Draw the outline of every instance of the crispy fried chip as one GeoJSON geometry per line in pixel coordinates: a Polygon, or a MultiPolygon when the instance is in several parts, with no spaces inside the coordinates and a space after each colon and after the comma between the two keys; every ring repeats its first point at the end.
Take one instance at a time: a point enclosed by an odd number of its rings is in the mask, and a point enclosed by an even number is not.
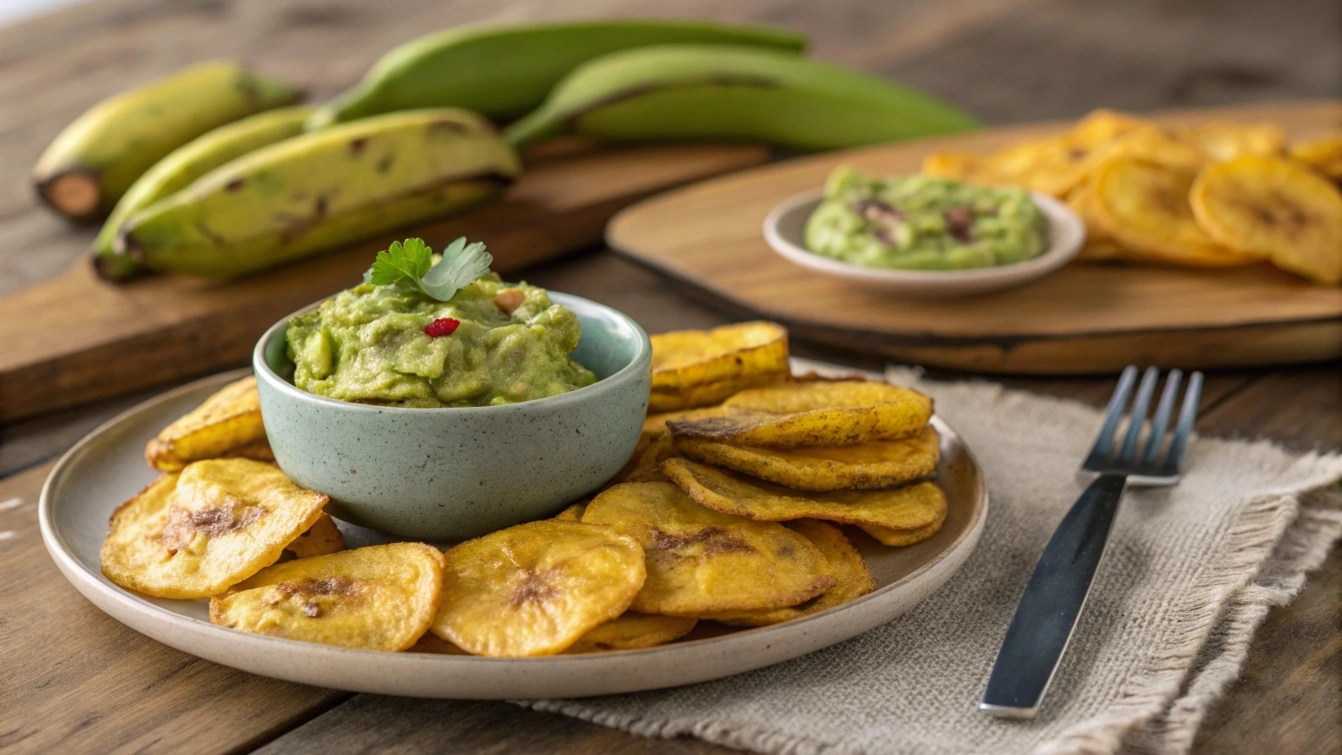
{"type": "Polygon", "coordinates": [[[884,545],[891,547],[901,547],[911,545],[929,538],[936,534],[941,528],[945,520],[947,508],[943,505],[940,517],[932,523],[924,527],[909,530],[870,526],[861,526],[866,533],[884,545]]]}
{"type": "Polygon", "coordinates": [[[676,447],[684,455],[696,461],[727,468],[798,490],[823,492],[847,489],[867,489],[886,488],[926,478],[932,474],[939,458],[938,439],[935,431],[928,425],[916,435],[903,439],[874,441],[848,446],[829,448],[778,449],[736,446],[693,438],[676,438],[676,447]]]}
{"type": "Polygon", "coordinates": [[[802,519],[787,524],[789,528],[803,535],[825,556],[829,573],[837,578],[837,584],[820,596],[797,606],[767,611],[727,613],[706,617],[729,625],[746,626],[761,626],[779,623],[826,610],[863,596],[876,588],[876,582],[862,557],[838,528],[816,520],[802,519]]]}
{"type": "Polygon", "coordinates": [[[626,613],[589,631],[564,652],[571,654],[586,653],[615,650],[638,649],[652,647],[670,642],[689,633],[697,623],[696,618],[626,613]]]}
{"type": "Polygon", "coordinates": [[[1056,197],[1064,196],[1084,180],[1090,168],[1091,148],[1078,142],[1069,135],[1019,143],[991,155],[987,160],[990,169],[1015,178],[1016,182],[1029,188],[1056,197]]]}
{"type": "Polygon", "coordinates": [[[1316,171],[1335,181],[1342,181],[1342,133],[1294,145],[1290,150],[1290,157],[1307,165],[1316,171]]]}
{"type": "Polygon", "coordinates": [[[693,616],[732,611],[781,608],[806,601],[834,585],[835,577],[825,573],[824,556],[803,537],[776,523],[761,522],[725,515],[698,505],[673,484],[655,482],[617,485],[597,496],[587,508],[583,522],[609,525],[637,539],[646,553],[647,579],[630,608],[640,613],[693,616]]]}
{"type": "Polygon", "coordinates": [[[792,448],[806,446],[841,446],[881,439],[893,439],[914,435],[926,425],[932,414],[932,400],[914,390],[874,381],[818,382],[789,382],[740,392],[725,402],[723,416],[669,421],[668,427],[676,438],[696,438],[740,445],[792,448]]]}
{"type": "Polygon", "coordinates": [[[790,375],[786,370],[739,377],[677,389],[652,390],[649,399],[649,411],[655,413],[674,413],[699,408],[714,407],[740,391],[750,388],[788,380],[790,375]]]}
{"type": "Polygon", "coordinates": [[[1211,166],[1200,173],[1192,188],[1191,203],[1199,224],[1217,241],[1246,255],[1269,258],[1274,265],[1317,282],[1335,285],[1342,281],[1342,193],[1322,177],[1291,161],[1277,158],[1245,157],[1211,166]]]}
{"type": "Polygon", "coordinates": [[[436,548],[420,543],[398,543],[367,547],[274,565],[241,583],[227,593],[210,600],[210,622],[242,631],[310,642],[365,649],[397,651],[409,648],[425,633],[437,610],[443,576],[444,557],[436,548]]]}
{"type": "Polygon", "coordinates": [[[323,513],[313,525],[284,547],[280,561],[307,558],[329,554],[344,550],[346,545],[343,535],[334,521],[329,515],[323,513]]]}
{"type": "Polygon", "coordinates": [[[666,482],[667,479],[661,470],[661,464],[664,460],[681,455],[675,446],[671,433],[668,431],[647,447],[632,468],[615,479],[617,484],[627,482],[666,482]]]}
{"type": "Polygon", "coordinates": [[[543,520],[511,527],[459,545],[447,551],[442,603],[431,630],[471,654],[499,657],[548,656],[563,651],[590,630],[624,613],[645,580],[644,553],[635,539],[610,528],[575,522],[543,520]]]}
{"type": "Polygon", "coordinates": [[[920,170],[924,175],[966,181],[982,185],[995,186],[1015,185],[1019,183],[1018,177],[1004,173],[1001,169],[984,156],[962,153],[936,153],[925,156],[920,170]]]}
{"type": "Polygon", "coordinates": [[[676,331],[651,336],[653,351],[652,391],[657,392],[678,391],[692,387],[764,375],[775,375],[788,372],[788,342],[786,329],[774,323],[758,321],[723,326],[709,331],[693,330],[676,331]]]}
{"type": "Polygon", "coordinates": [[[914,529],[926,526],[945,514],[946,502],[944,496],[934,484],[927,482],[880,490],[840,490],[823,493],[796,491],[736,473],[682,459],[669,459],[663,466],[666,476],[699,504],[714,510],[759,521],[785,521],[810,518],[856,525],[866,525],[900,529],[914,529]]]}
{"type": "Polygon", "coordinates": [[[197,408],[167,426],[146,447],[145,456],[151,466],[165,472],[179,471],[188,463],[202,459],[236,457],[267,461],[274,461],[264,430],[255,378],[250,376],[230,384],[211,396],[197,408]]]}
{"type": "Polygon", "coordinates": [[[575,503],[566,508],[554,517],[552,518],[559,521],[567,521],[580,522],[583,514],[589,501],[583,500],[575,503]]]}
{"type": "Polygon", "coordinates": [[[1195,145],[1212,161],[1229,161],[1246,155],[1269,156],[1280,156],[1285,148],[1285,134],[1278,126],[1268,123],[1246,124],[1223,122],[1209,122],[1184,130],[1180,136],[1185,140],[1195,145]]]}
{"type": "Polygon", "coordinates": [[[193,462],[180,473],[167,474],[113,512],[109,532],[101,551],[102,571],[113,583],[157,597],[185,599],[215,596],[278,560],[286,546],[319,520],[328,496],[299,488],[273,464],[243,459],[218,459],[193,462]]]}
{"type": "Polygon", "coordinates": [[[667,422],[675,420],[691,420],[722,416],[727,412],[721,405],[701,408],[652,414],[647,416],[644,423],[641,439],[646,439],[649,443],[658,439],[667,431],[667,422]]]}
{"type": "Polygon", "coordinates": [[[1092,156],[1091,167],[1094,175],[1110,161],[1125,158],[1168,168],[1183,173],[1195,173],[1207,162],[1208,157],[1196,144],[1162,127],[1147,123],[1138,126],[1097,147],[1092,156]]]}
{"type": "Polygon", "coordinates": [[[1174,264],[1204,266],[1232,266],[1252,263],[1255,258],[1233,252],[1218,244],[1201,229],[1194,218],[1188,197],[1193,178],[1191,174],[1134,159],[1121,158],[1108,162],[1095,178],[1094,210],[1103,230],[1128,248],[1133,258],[1174,264]]]}

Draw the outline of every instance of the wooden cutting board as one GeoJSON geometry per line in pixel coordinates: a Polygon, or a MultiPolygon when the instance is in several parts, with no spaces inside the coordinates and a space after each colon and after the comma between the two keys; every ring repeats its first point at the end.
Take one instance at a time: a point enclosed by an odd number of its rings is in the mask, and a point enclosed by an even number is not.
{"type": "MultiPolygon", "coordinates": [[[[1131,265],[1075,264],[1023,288],[974,298],[921,302],[873,292],[797,267],[772,252],[760,234],[765,214],[784,199],[820,187],[831,168],[844,163],[878,174],[918,171],[923,155],[935,151],[985,152],[1024,139],[1059,133],[1069,122],[984,130],[971,134],[820,155],[752,169],[669,192],[620,212],[607,229],[607,242],[618,251],[744,317],[769,319],[785,324],[796,338],[874,353],[905,362],[984,372],[1036,374],[1080,374],[1113,372],[1130,363],[1205,368],[1308,362],[1342,358],[1342,288],[1312,285],[1267,266],[1215,271],[1131,265]]],[[[1312,102],[1158,114],[1158,119],[1174,125],[1210,120],[1271,121],[1281,125],[1294,140],[1342,129],[1342,102],[1312,102]]]]}
{"type": "Polygon", "coordinates": [[[495,260],[494,269],[505,274],[599,242],[607,220],[619,209],[663,189],[765,162],[770,151],[756,145],[668,145],[596,150],[585,144],[557,144],[540,154],[528,154],[526,173],[500,201],[458,217],[362,243],[342,251],[231,282],[207,281],[164,275],[116,286],[97,279],[83,259],[55,279],[0,298],[0,423],[246,362],[259,334],[286,314],[356,283],[377,252],[397,237],[422,236],[436,249],[460,235],[486,242],[495,260]]]}

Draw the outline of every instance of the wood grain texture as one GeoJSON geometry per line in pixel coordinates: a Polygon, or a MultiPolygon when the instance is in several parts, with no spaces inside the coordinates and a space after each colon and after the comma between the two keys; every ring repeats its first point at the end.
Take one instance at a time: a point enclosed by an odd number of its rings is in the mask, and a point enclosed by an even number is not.
{"type": "Polygon", "coordinates": [[[606,220],[619,208],[659,190],[765,161],[769,150],[751,145],[667,145],[563,152],[530,162],[526,175],[499,201],[458,217],[380,237],[332,254],[235,281],[210,281],[170,275],[148,277],[118,286],[101,281],[82,260],[55,279],[0,298],[0,422],[124,393],[175,379],[208,373],[245,360],[262,332],[285,314],[355,284],[376,253],[394,239],[417,234],[438,249],[461,234],[487,243],[495,259],[494,269],[505,274],[599,241],[606,220]]]}
{"type": "Polygon", "coordinates": [[[99,611],[68,584],[47,555],[40,536],[37,519],[38,493],[51,464],[0,481],[0,502],[18,501],[0,510],[0,591],[0,642],[4,648],[4,672],[0,676],[0,751],[17,753],[126,751],[222,753],[248,748],[345,699],[349,694],[259,677],[205,661],[150,640],[99,611]]]}
{"type": "MultiPolygon", "coordinates": [[[[744,317],[761,317],[784,323],[797,337],[880,354],[904,361],[981,372],[1063,374],[1113,372],[1132,362],[1201,368],[1325,361],[1342,357],[1342,288],[1313,285],[1265,265],[1213,271],[1140,265],[1071,264],[1056,273],[1016,289],[972,298],[918,301],[872,291],[798,267],[770,250],[759,231],[766,214],[785,199],[818,188],[832,168],[845,164],[879,175],[917,171],[924,156],[937,151],[981,152],[1057,132],[1069,124],[1016,127],[815,156],[741,172],[660,195],[621,212],[608,225],[607,243],[636,261],[717,298],[744,317]]],[[[1158,121],[1173,124],[1228,120],[1278,123],[1295,139],[1342,130],[1342,101],[1157,114],[1158,121]]]]}

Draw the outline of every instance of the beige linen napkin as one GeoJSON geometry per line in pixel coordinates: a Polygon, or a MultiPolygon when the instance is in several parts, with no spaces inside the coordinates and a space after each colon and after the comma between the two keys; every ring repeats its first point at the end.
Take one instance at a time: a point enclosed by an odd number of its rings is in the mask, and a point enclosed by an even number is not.
{"type": "Polygon", "coordinates": [[[985,469],[992,499],[984,533],[975,553],[944,587],[909,613],[859,637],[796,660],[718,681],[663,691],[578,700],[533,702],[527,704],[653,737],[692,735],[725,745],[768,753],[1040,753],[1183,752],[1189,748],[1206,709],[1238,675],[1254,631],[1270,607],[1290,601],[1342,532],[1341,456],[1293,455],[1265,441],[1199,439],[1192,445],[1183,482],[1175,488],[1131,490],[1125,500],[1088,606],[1038,719],[1004,722],[975,710],[1000,642],[1035,562],[1057,523],[1082,490],[1075,471],[1101,422],[1101,412],[1084,405],[1004,389],[992,383],[929,383],[912,371],[897,370],[888,377],[934,396],[937,413],[961,433],[985,469]]]}

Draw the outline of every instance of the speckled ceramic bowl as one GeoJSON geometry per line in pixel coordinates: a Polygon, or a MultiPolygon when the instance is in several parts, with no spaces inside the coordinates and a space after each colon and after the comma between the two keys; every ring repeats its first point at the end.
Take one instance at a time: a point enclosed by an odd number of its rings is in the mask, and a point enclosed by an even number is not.
{"type": "Polygon", "coordinates": [[[577,314],[583,335],[572,357],[595,373],[599,382],[566,394],[511,405],[471,408],[389,408],[345,402],[309,394],[291,383],[293,365],[285,353],[288,316],[270,328],[257,343],[253,358],[266,430],[278,464],[298,484],[331,496],[330,512],[338,518],[397,536],[439,542],[457,541],[556,513],[565,504],[590,492],[614,475],[629,458],[639,438],[650,390],[651,348],[647,335],[634,321],[616,310],[576,296],[552,293],[551,298],[577,314]]]}

